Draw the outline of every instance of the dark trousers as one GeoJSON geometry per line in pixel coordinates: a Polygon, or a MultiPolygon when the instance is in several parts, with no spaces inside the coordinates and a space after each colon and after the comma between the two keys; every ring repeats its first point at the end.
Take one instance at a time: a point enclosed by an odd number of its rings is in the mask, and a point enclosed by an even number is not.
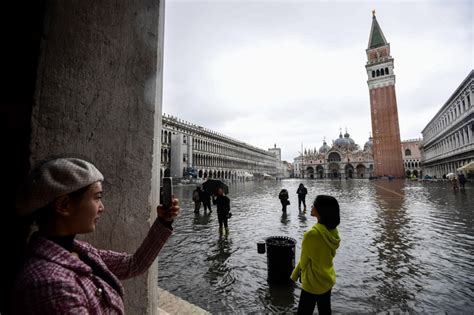
{"type": "Polygon", "coordinates": [[[315,308],[316,302],[318,309],[318,313],[322,315],[327,314],[331,314],[331,289],[325,293],[318,295],[307,292],[302,289],[298,306],[297,314],[313,314],[315,308]]]}
{"type": "Polygon", "coordinates": [[[207,210],[211,210],[211,204],[210,200],[204,200],[203,203],[204,210],[209,209],[207,210]]]}
{"type": "Polygon", "coordinates": [[[287,200],[281,200],[282,208],[282,212],[286,212],[287,208],[287,200]]]}
{"type": "Polygon", "coordinates": [[[201,205],[201,201],[195,201],[195,208],[194,210],[196,213],[199,212],[201,205]]]}
{"type": "Polygon", "coordinates": [[[220,211],[218,210],[217,212],[218,216],[219,228],[222,228],[223,225],[226,229],[228,226],[228,211],[220,211]]]}
{"type": "Polygon", "coordinates": [[[305,197],[306,196],[298,196],[298,208],[301,209],[301,203],[303,203],[304,208],[306,208],[305,197]]]}

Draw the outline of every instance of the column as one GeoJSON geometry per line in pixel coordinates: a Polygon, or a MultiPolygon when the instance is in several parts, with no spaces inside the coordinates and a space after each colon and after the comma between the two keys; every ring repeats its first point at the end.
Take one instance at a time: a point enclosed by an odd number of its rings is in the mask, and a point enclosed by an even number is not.
{"type": "MultiPolygon", "coordinates": [[[[156,215],[155,207],[158,202],[160,154],[163,37],[164,1],[147,0],[118,2],[109,0],[95,1],[56,1],[46,2],[46,11],[44,24],[48,26],[43,32],[36,87],[35,103],[32,109],[31,131],[31,161],[38,161],[52,155],[64,154],[81,156],[93,162],[109,179],[103,184],[107,194],[107,208],[111,213],[96,232],[85,238],[98,247],[133,253],[139,245],[150,227],[149,218],[153,220],[156,215]],[[140,183],[130,186],[130,182],[140,183]]],[[[158,268],[155,262],[146,275],[124,282],[126,314],[157,313],[157,276],[158,268]]]]}

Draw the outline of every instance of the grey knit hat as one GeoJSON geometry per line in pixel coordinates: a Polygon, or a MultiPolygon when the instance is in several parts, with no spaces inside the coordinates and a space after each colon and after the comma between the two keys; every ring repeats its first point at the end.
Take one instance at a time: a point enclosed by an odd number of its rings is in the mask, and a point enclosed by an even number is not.
{"type": "Polygon", "coordinates": [[[103,181],[104,178],[100,171],[92,164],[86,161],[75,158],[59,158],[48,161],[32,171],[25,185],[18,195],[17,202],[17,213],[22,216],[26,216],[54,201],[58,197],[78,190],[98,181],[103,181]]]}

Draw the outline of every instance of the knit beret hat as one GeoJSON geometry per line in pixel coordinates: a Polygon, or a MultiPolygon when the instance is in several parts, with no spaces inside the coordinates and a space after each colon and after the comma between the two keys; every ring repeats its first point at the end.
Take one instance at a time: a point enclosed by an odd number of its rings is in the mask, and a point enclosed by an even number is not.
{"type": "Polygon", "coordinates": [[[17,213],[22,216],[26,216],[47,205],[58,197],[78,190],[98,181],[103,181],[104,178],[100,171],[92,164],[86,161],[75,158],[59,158],[48,161],[41,165],[31,172],[25,185],[20,192],[17,201],[17,213]]]}

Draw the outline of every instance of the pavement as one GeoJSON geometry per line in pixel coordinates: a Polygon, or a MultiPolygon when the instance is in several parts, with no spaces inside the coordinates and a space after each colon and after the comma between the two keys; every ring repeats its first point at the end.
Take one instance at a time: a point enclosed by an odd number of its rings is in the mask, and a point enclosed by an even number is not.
{"type": "Polygon", "coordinates": [[[163,315],[186,314],[212,314],[207,311],[178,297],[165,290],[161,288],[158,288],[158,295],[159,299],[158,304],[159,309],[158,310],[158,314],[163,315]]]}

